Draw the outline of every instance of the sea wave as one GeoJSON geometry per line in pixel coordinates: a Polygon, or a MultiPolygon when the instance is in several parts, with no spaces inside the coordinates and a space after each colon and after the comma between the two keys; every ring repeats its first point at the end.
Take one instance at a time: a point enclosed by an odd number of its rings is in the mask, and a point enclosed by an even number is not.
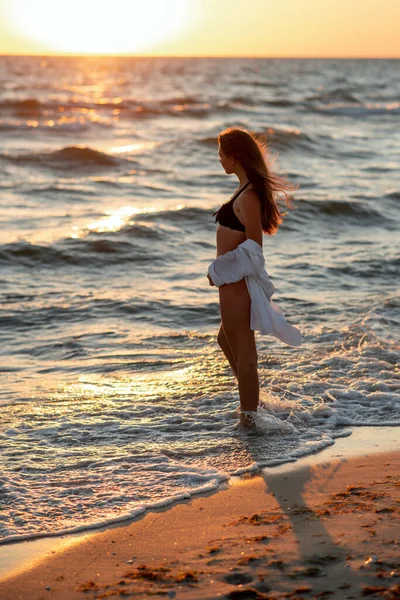
{"type": "Polygon", "coordinates": [[[36,136],[39,132],[46,135],[60,136],[64,135],[77,134],[87,131],[93,128],[112,128],[114,123],[110,120],[95,118],[91,115],[65,118],[57,118],[40,121],[41,120],[29,120],[23,121],[14,119],[0,120],[0,131],[18,132],[18,134],[27,133],[29,136],[34,129],[36,136]]]}
{"type": "Polygon", "coordinates": [[[235,84],[239,85],[243,85],[247,87],[252,87],[273,88],[277,88],[281,85],[280,82],[270,81],[251,80],[243,79],[239,79],[234,81],[235,84]]]}
{"type": "Polygon", "coordinates": [[[54,200],[55,196],[59,196],[60,202],[65,202],[66,198],[70,203],[72,198],[76,198],[76,201],[80,203],[84,203],[89,200],[90,197],[97,197],[98,193],[94,190],[92,186],[80,182],[78,188],[71,185],[67,185],[66,183],[58,183],[35,185],[29,184],[29,186],[23,190],[23,195],[45,198],[49,196],[50,200],[54,200]]]}
{"type": "Polygon", "coordinates": [[[286,150],[299,149],[311,151],[315,151],[318,141],[315,137],[305,133],[299,129],[285,129],[270,127],[263,132],[267,139],[271,144],[273,148],[286,150]]]}
{"type": "Polygon", "coordinates": [[[294,220],[301,220],[308,219],[310,215],[340,219],[344,222],[354,225],[371,226],[378,224],[390,224],[390,219],[376,209],[360,201],[330,200],[315,200],[298,197],[295,200],[295,210],[290,213],[294,220]]]}
{"type": "Polygon", "coordinates": [[[61,265],[101,266],[132,262],[139,264],[149,262],[165,261],[167,257],[165,251],[160,246],[158,250],[153,246],[139,243],[139,237],[148,239],[157,235],[154,231],[146,232],[138,225],[125,228],[126,233],[133,233],[131,241],[112,238],[110,232],[109,237],[100,236],[95,240],[93,235],[80,239],[64,239],[49,245],[34,244],[24,241],[0,245],[0,263],[8,265],[19,265],[29,267],[40,265],[54,266],[61,265]]]}
{"type": "Polygon", "coordinates": [[[265,100],[264,99],[263,104],[267,106],[273,106],[285,108],[291,107],[295,107],[297,104],[297,102],[289,100],[285,98],[280,98],[282,99],[275,99],[265,100]]]}
{"type": "Polygon", "coordinates": [[[312,110],[323,114],[335,116],[340,115],[358,118],[363,118],[387,115],[388,116],[396,116],[400,115],[400,103],[397,103],[360,105],[354,106],[342,103],[335,103],[322,107],[316,107],[312,110]]]}
{"type": "Polygon", "coordinates": [[[387,277],[395,279],[400,279],[400,255],[387,258],[386,256],[385,260],[376,258],[370,258],[362,260],[353,260],[348,264],[343,264],[336,266],[327,268],[330,274],[349,275],[353,277],[370,278],[382,278],[387,277]]]}
{"type": "Polygon", "coordinates": [[[390,192],[389,192],[384,196],[387,198],[393,200],[399,200],[400,198],[400,190],[394,190],[390,192]]]}
{"type": "Polygon", "coordinates": [[[355,104],[360,104],[360,100],[350,89],[344,88],[338,88],[336,89],[330,90],[309,96],[306,96],[304,100],[307,102],[317,102],[330,104],[334,102],[339,102],[355,104]]]}
{"type": "Polygon", "coordinates": [[[6,99],[0,101],[0,110],[5,111],[12,111],[16,116],[27,117],[36,117],[41,115],[44,109],[43,105],[38,99],[34,98],[28,98],[23,100],[13,99],[6,99]]]}
{"type": "Polygon", "coordinates": [[[5,153],[0,154],[0,159],[12,162],[19,165],[32,165],[57,169],[66,169],[82,167],[83,168],[99,168],[116,167],[120,165],[134,163],[134,161],[125,157],[111,155],[89,147],[73,146],[67,146],[57,150],[49,152],[23,153],[18,155],[5,153]]]}
{"type": "Polygon", "coordinates": [[[197,207],[186,207],[182,208],[160,211],[146,213],[145,215],[141,215],[148,221],[163,221],[171,223],[175,223],[184,221],[189,224],[193,223],[196,227],[200,224],[210,224],[210,222],[214,222],[213,214],[214,210],[197,207]]]}
{"type": "Polygon", "coordinates": [[[204,101],[192,96],[176,96],[159,100],[145,101],[139,101],[133,98],[102,99],[98,101],[81,98],[71,99],[64,101],[43,101],[36,98],[18,99],[4,99],[0,101],[0,111],[4,114],[17,117],[17,121],[3,121],[0,125],[4,130],[16,128],[27,129],[34,127],[40,129],[66,130],[99,125],[113,126],[113,121],[107,121],[106,117],[113,117],[118,120],[123,119],[142,119],[165,116],[174,117],[184,116],[191,117],[204,117],[223,112],[245,112],[266,106],[286,108],[297,105],[294,101],[284,98],[272,98],[257,102],[253,99],[251,94],[245,95],[236,94],[225,100],[204,101]],[[51,127],[47,124],[52,121],[51,127]]]}
{"type": "Polygon", "coordinates": [[[194,116],[207,115],[218,109],[218,103],[213,105],[208,102],[201,102],[197,99],[190,97],[175,97],[158,101],[139,101],[128,98],[102,99],[98,101],[82,99],[69,99],[64,102],[60,101],[48,101],[44,102],[36,98],[18,99],[4,99],[0,101],[0,111],[22,118],[31,119],[46,119],[46,120],[74,115],[90,115],[91,111],[99,115],[103,113],[112,114],[120,118],[146,118],[160,116],[177,116],[181,115],[194,116]]]}
{"type": "Polygon", "coordinates": [[[41,116],[45,116],[49,119],[49,115],[71,112],[75,112],[81,110],[87,111],[96,109],[100,110],[104,109],[127,108],[131,108],[136,103],[124,103],[120,98],[116,101],[106,101],[102,100],[98,102],[81,99],[62,101],[48,101],[44,102],[36,98],[32,97],[24,99],[4,99],[0,101],[0,110],[8,112],[20,117],[24,117],[37,118],[41,116]]]}
{"type": "MultiPolygon", "coordinates": [[[[216,327],[220,320],[216,301],[192,305],[190,301],[190,295],[186,297],[187,303],[182,298],[177,301],[170,298],[161,298],[135,297],[127,290],[124,299],[101,296],[99,290],[96,297],[83,293],[69,297],[67,302],[63,295],[56,297],[47,295],[30,297],[30,301],[23,300],[5,305],[0,316],[0,327],[5,331],[17,331],[22,332],[42,329],[48,331],[49,327],[62,329],[66,324],[81,323],[85,328],[91,322],[101,320],[130,319],[128,318],[140,319],[142,324],[150,324],[155,322],[175,328],[187,329],[188,322],[193,327],[216,327]]],[[[45,357],[53,359],[51,346],[55,342],[44,347],[40,342],[40,335],[37,340],[33,338],[21,343],[19,353],[45,357]]],[[[153,369],[155,365],[154,353],[144,354],[140,352],[134,366],[142,370],[153,369]]],[[[121,353],[113,357],[107,356],[107,372],[126,370],[126,362],[121,360],[121,353]]],[[[104,365],[102,361],[84,367],[84,372],[102,372],[104,365]]],[[[71,344],[66,347],[60,340],[59,347],[64,359],[71,350],[71,344]]],[[[48,372],[63,371],[66,365],[51,364],[48,372]]],[[[176,363],[168,359],[168,366],[165,361],[158,362],[158,368],[169,367],[176,363]]],[[[77,347],[75,356],[86,354],[84,350],[77,347]]],[[[80,371],[82,367],[78,365],[76,370],[80,371]]],[[[129,358],[135,359],[132,353],[129,358]]]]}
{"type": "Polygon", "coordinates": [[[400,114],[400,103],[395,101],[369,102],[361,100],[349,90],[333,90],[309,96],[295,101],[287,97],[262,99],[256,102],[250,94],[235,94],[225,100],[202,100],[193,96],[175,96],[158,100],[146,101],[129,98],[104,98],[96,101],[85,98],[71,98],[64,101],[43,101],[34,97],[23,99],[4,99],[0,101],[0,110],[3,114],[27,120],[15,122],[4,120],[0,123],[0,127],[4,130],[36,128],[58,131],[74,131],[96,126],[111,127],[115,124],[112,119],[148,119],[162,117],[190,117],[201,118],[228,112],[244,113],[258,111],[262,111],[263,107],[290,108],[317,113],[358,117],[364,117],[387,114],[395,115],[400,114]]]}
{"type": "MultiPolygon", "coordinates": [[[[41,265],[48,266],[72,265],[86,267],[101,267],[126,263],[133,263],[137,265],[150,264],[155,265],[164,264],[173,259],[180,247],[179,243],[184,237],[187,248],[201,247],[206,249],[215,248],[201,234],[214,227],[213,211],[197,207],[185,207],[156,211],[142,212],[116,224],[107,216],[84,227],[70,237],[61,238],[49,244],[33,243],[24,239],[5,244],[0,244],[0,264],[33,267],[41,265]],[[190,237],[186,238],[188,231],[192,232],[190,237]]],[[[51,185],[47,191],[52,190],[51,185]]]]}

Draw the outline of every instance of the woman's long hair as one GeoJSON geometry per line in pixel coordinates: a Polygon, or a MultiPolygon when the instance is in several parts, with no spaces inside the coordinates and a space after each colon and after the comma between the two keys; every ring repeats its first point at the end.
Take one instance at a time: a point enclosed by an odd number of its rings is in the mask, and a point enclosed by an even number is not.
{"type": "Polygon", "coordinates": [[[269,165],[273,161],[269,158],[266,163],[267,149],[267,142],[265,136],[247,131],[244,129],[231,127],[221,132],[218,136],[218,142],[225,155],[239,161],[246,173],[248,180],[252,183],[261,203],[262,230],[271,236],[277,231],[286,213],[281,212],[277,203],[277,194],[283,193],[287,209],[292,207],[289,192],[295,190],[298,186],[292,184],[284,177],[274,174],[270,170],[269,165]]]}

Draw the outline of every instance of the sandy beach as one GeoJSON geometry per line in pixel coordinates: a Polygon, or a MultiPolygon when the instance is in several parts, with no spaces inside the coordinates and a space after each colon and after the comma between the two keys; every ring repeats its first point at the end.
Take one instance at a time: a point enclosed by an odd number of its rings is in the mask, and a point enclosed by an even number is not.
{"type": "Polygon", "coordinates": [[[350,438],[340,440],[330,449],[293,464],[263,470],[262,475],[236,479],[218,493],[177,504],[168,510],[150,512],[141,520],[77,538],[50,541],[54,548],[32,563],[12,567],[0,582],[1,600],[40,600],[44,599],[65,600],[85,598],[155,597],[199,599],[224,598],[234,599],[327,598],[382,598],[394,600],[400,597],[399,547],[400,543],[400,454],[396,449],[396,428],[383,428],[379,443],[365,427],[350,438]]]}

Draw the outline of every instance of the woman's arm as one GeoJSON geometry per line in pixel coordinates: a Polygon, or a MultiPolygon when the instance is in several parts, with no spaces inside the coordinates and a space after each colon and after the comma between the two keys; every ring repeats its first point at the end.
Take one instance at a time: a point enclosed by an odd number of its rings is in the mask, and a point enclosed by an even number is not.
{"type": "Polygon", "coordinates": [[[260,200],[255,192],[251,190],[245,190],[238,200],[240,200],[240,217],[245,227],[247,239],[251,239],[258,243],[262,247],[263,236],[262,233],[261,206],[260,200]]]}

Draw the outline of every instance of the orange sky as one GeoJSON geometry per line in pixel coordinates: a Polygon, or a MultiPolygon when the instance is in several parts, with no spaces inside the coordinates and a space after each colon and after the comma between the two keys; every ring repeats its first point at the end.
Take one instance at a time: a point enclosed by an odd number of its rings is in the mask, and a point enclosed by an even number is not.
{"type": "MultiPolygon", "coordinates": [[[[56,3],[52,0],[0,0],[0,54],[56,54],[61,53],[138,54],[203,56],[336,57],[381,57],[400,58],[400,0],[139,0],[81,0],[72,15],[65,8],[55,10],[56,3]],[[84,35],[88,32],[84,46],[78,44],[78,19],[84,35]],[[157,25],[154,19],[162,6],[168,10],[157,25]],[[53,31],[59,47],[46,36],[46,29],[53,31]],[[80,7],[91,7],[87,23],[80,7]],[[153,6],[149,14],[143,15],[139,6],[153,6]],[[24,2],[36,8],[30,16],[24,8],[24,2]],[[188,14],[182,18],[182,1],[188,14]],[[14,15],[10,18],[10,6],[14,2],[14,15]],[[139,41],[139,32],[149,39],[139,41]],[[112,40],[112,30],[116,35],[115,44],[112,40]],[[49,14],[53,20],[45,20],[49,14]],[[136,34],[133,25],[137,27],[136,34]]],[[[61,6],[70,7],[72,2],[67,2],[61,6]]]]}

